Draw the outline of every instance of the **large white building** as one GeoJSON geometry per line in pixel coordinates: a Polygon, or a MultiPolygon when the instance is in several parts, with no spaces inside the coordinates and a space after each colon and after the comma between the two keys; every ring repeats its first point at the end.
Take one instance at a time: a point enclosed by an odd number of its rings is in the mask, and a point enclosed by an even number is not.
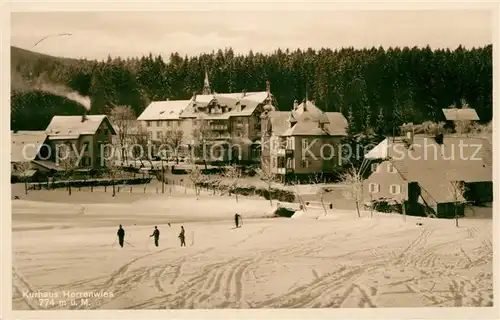
{"type": "Polygon", "coordinates": [[[265,105],[275,105],[274,98],[270,92],[270,86],[268,81],[266,91],[254,92],[226,93],[216,93],[211,91],[207,74],[206,73],[202,94],[194,94],[190,100],[177,100],[155,101],[150,104],[138,118],[146,129],[153,143],[165,143],[177,131],[182,131],[182,153],[186,153],[190,150],[198,150],[194,153],[199,159],[200,155],[201,143],[205,144],[205,150],[217,150],[213,152],[209,151],[209,161],[224,160],[236,160],[254,162],[260,161],[260,139],[261,135],[260,116],[265,105]],[[202,130],[202,137],[199,136],[202,130]]]}

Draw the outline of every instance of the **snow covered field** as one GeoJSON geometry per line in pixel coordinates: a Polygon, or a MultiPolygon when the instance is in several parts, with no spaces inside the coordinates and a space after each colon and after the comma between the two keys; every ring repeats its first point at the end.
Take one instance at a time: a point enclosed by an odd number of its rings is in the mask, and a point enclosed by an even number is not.
{"type": "Polygon", "coordinates": [[[322,210],[310,210],[296,219],[278,218],[262,218],[270,213],[269,201],[240,197],[238,204],[234,198],[202,195],[199,200],[189,195],[168,197],[164,195],[138,196],[121,194],[107,203],[97,200],[98,194],[75,192],[70,198],[64,190],[51,191],[34,191],[19,200],[13,200],[13,309],[117,309],[235,308],[334,307],[368,307],[491,306],[493,302],[492,257],[492,219],[461,219],[459,228],[454,227],[454,221],[408,217],[406,223],[401,216],[375,213],[372,218],[366,211],[360,219],[355,212],[332,210],[325,216],[322,210]],[[115,243],[117,226],[122,223],[126,232],[126,245],[122,249],[115,243]],[[150,237],[155,224],[161,229],[160,246],[156,249],[150,237]],[[243,227],[235,230],[232,218],[236,211],[243,215],[243,227]],[[185,226],[187,247],[181,247],[177,237],[181,225],[185,226]],[[28,294],[33,292],[46,293],[48,299],[40,299],[28,294]],[[96,201],[83,201],[83,197],[94,197],[96,201]]]}

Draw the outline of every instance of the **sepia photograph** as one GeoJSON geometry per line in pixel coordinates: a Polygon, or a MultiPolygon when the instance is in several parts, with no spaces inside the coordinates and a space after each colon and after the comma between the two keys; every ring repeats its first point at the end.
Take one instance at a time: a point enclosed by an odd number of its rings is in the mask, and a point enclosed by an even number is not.
{"type": "Polygon", "coordinates": [[[12,311],[251,309],[468,308],[494,309],[493,243],[494,168],[493,153],[493,42],[496,15],[490,9],[327,10],[311,5],[305,10],[267,10],[263,2],[254,9],[198,9],[193,2],[187,10],[167,11],[81,11],[11,11],[10,17],[10,54],[10,134],[5,127],[1,135],[10,136],[10,198],[11,232],[12,311]]]}

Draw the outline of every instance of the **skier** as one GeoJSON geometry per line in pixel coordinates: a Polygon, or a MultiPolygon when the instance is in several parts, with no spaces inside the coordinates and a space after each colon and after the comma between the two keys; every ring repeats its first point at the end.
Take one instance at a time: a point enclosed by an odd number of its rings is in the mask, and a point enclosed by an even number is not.
{"type": "Polygon", "coordinates": [[[119,240],[119,244],[123,249],[124,241],[125,233],[124,229],[123,229],[121,224],[120,223],[119,228],[117,232],[117,235],[119,240]]]}
{"type": "Polygon", "coordinates": [[[178,237],[179,237],[179,238],[181,242],[181,247],[184,246],[186,246],[185,239],[185,231],[183,226],[181,226],[181,231],[178,237]]]}
{"type": "Polygon", "coordinates": [[[241,216],[240,215],[236,213],[234,218],[235,220],[235,224],[237,229],[240,225],[241,219],[241,216]]]}
{"type": "Polygon", "coordinates": [[[159,229],[158,231],[157,226],[153,227],[155,228],[153,234],[149,236],[151,237],[154,236],[155,246],[158,247],[159,236],[160,234],[159,229]]]}

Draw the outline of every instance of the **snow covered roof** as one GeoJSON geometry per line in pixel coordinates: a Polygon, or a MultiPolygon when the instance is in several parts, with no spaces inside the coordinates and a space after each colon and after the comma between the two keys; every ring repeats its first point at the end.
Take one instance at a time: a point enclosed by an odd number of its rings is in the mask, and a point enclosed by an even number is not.
{"type": "Polygon", "coordinates": [[[11,162],[24,162],[33,160],[36,156],[40,150],[47,138],[47,134],[43,131],[21,131],[15,132],[11,131],[11,162]]]}
{"type": "Polygon", "coordinates": [[[465,121],[467,120],[476,121],[480,120],[475,109],[469,108],[464,108],[460,109],[456,108],[449,108],[447,109],[442,109],[443,112],[446,119],[446,120],[455,121],[465,121]]]}
{"type": "Polygon", "coordinates": [[[181,114],[190,104],[193,100],[168,100],[166,101],[155,101],[151,102],[149,106],[141,113],[137,120],[172,120],[179,119],[181,114]]]}
{"type": "MultiPolygon", "coordinates": [[[[45,131],[50,140],[59,139],[77,139],[81,135],[94,135],[104,121],[108,121],[107,115],[88,115],[82,116],[54,116],[45,131]]],[[[109,127],[112,133],[115,134],[114,128],[110,124],[109,127]]]]}

